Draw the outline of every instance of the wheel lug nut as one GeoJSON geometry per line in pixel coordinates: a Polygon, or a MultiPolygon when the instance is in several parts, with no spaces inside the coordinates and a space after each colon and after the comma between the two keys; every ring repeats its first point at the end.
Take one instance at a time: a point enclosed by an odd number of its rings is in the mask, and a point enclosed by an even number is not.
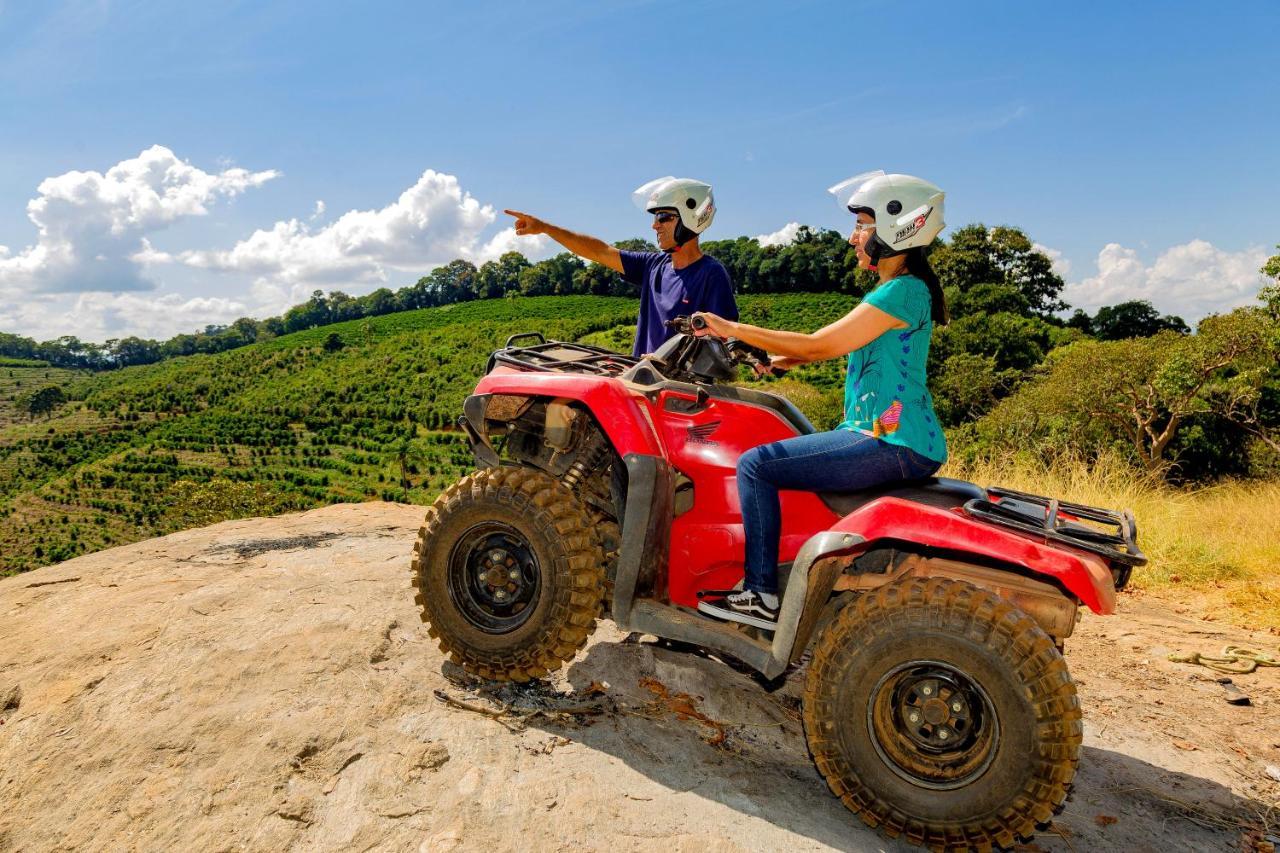
{"type": "Polygon", "coordinates": [[[958,702],[951,705],[953,712],[958,713],[962,711],[962,705],[958,702]]]}
{"type": "Polygon", "coordinates": [[[516,569],[509,572],[509,577],[514,580],[519,578],[519,573],[516,569]]]}
{"type": "Polygon", "coordinates": [[[911,712],[908,718],[911,723],[918,723],[920,719],[920,716],[918,712],[911,712]]]}
{"type": "Polygon", "coordinates": [[[922,693],[927,696],[932,694],[932,686],[925,686],[920,689],[922,693]]]}
{"type": "Polygon", "coordinates": [[[495,591],[495,598],[499,600],[504,600],[506,597],[506,591],[501,589],[495,591]]]}
{"type": "Polygon", "coordinates": [[[940,740],[946,740],[949,736],[949,731],[944,728],[938,730],[937,735],[940,740]]]}

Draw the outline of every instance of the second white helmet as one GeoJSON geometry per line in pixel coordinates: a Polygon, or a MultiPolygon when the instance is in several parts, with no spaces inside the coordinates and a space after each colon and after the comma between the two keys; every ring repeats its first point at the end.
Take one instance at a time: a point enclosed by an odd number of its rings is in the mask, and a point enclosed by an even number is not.
{"type": "Polygon", "coordinates": [[[680,216],[675,236],[677,244],[682,244],[705,231],[713,222],[716,209],[711,185],[695,179],[667,176],[647,182],[633,192],[633,200],[637,206],[649,213],[667,209],[675,211],[680,216]]]}
{"type": "Polygon", "coordinates": [[[880,256],[895,255],[912,248],[929,246],[944,227],[944,192],[932,183],[911,175],[891,174],[879,170],[859,174],[828,189],[844,207],[854,213],[865,212],[873,216],[876,223],[875,242],[880,244],[880,256]]]}

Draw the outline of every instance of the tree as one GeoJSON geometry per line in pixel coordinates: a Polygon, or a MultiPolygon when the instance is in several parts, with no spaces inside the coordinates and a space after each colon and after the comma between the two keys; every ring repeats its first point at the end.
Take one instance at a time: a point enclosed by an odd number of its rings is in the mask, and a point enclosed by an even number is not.
{"type": "Polygon", "coordinates": [[[430,287],[438,296],[438,304],[454,304],[476,298],[477,269],[470,261],[457,259],[433,270],[429,277],[430,287]]]}
{"type": "Polygon", "coordinates": [[[476,278],[477,298],[499,298],[512,291],[517,290],[520,273],[530,266],[530,262],[519,252],[512,251],[503,254],[498,260],[486,262],[478,271],[476,278]]]}
{"type": "Polygon", "coordinates": [[[396,301],[395,296],[388,288],[382,287],[360,298],[365,304],[364,316],[380,316],[395,311],[396,301]]]}
{"type": "Polygon", "coordinates": [[[286,331],[290,333],[328,324],[330,320],[329,309],[323,290],[315,290],[308,302],[290,308],[284,315],[284,324],[286,331]]]}
{"type": "Polygon", "coordinates": [[[981,223],[962,227],[954,232],[949,243],[935,247],[930,259],[944,287],[955,285],[962,293],[979,284],[1005,284],[1014,287],[1025,297],[1032,311],[1045,316],[1067,308],[1059,297],[1066,283],[1052,270],[1052,260],[1036,247],[1020,229],[1009,227],[988,228],[981,223]]]}
{"type": "Polygon", "coordinates": [[[412,431],[403,435],[396,445],[395,456],[400,472],[400,485],[405,495],[406,502],[411,485],[408,477],[408,470],[410,465],[420,462],[422,458],[422,451],[413,444],[412,431]]]}
{"type": "MultiPolygon", "coordinates": [[[[1259,297],[1266,307],[1273,319],[1280,320],[1280,253],[1269,258],[1259,272],[1274,280],[1269,284],[1263,287],[1259,293],[1259,297]]],[[[1279,250],[1280,245],[1276,245],[1279,250]]]]}
{"type": "Polygon", "coordinates": [[[1138,337],[1149,337],[1165,330],[1169,330],[1182,334],[1190,334],[1190,329],[1181,318],[1173,315],[1160,316],[1149,301],[1137,300],[1100,308],[1090,323],[1091,334],[1103,340],[1119,340],[1138,337]]]}
{"type": "Polygon", "coordinates": [[[336,332],[330,332],[325,338],[322,345],[324,351],[332,353],[340,351],[344,348],[345,344],[341,336],[336,332]]]}
{"type": "Polygon", "coordinates": [[[993,408],[1021,378],[1022,372],[1014,370],[1000,370],[992,356],[961,352],[948,357],[929,383],[938,418],[944,427],[951,427],[977,419],[993,408]]]}
{"type": "Polygon", "coordinates": [[[1043,320],[1001,312],[992,314],[973,314],[959,318],[935,330],[930,352],[930,370],[938,369],[951,355],[965,353],[992,357],[996,371],[1027,371],[1042,361],[1049,348],[1049,324],[1043,320]]]}
{"type": "Polygon", "coordinates": [[[1242,425],[1252,423],[1263,433],[1274,436],[1249,407],[1267,379],[1264,368],[1274,367],[1277,355],[1276,328],[1259,309],[1239,309],[1230,314],[1206,319],[1196,334],[1184,336],[1167,330],[1150,337],[1108,341],[1082,340],[1054,351],[1049,357],[1040,377],[1000,404],[977,425],[980,437],[990,444],[1021,447],[1034,440],[1050,446],[1082,448],[1119,441],[1147,471],[1167,470],[1171,443],[1185,421],[1195,415],[1216,414],[1242,425]]]}
{"type": "Polygon", "coordinates": [[[26,411],[33,420],[36,415],[43,414],[51,415],[54,410],[65,403],[67,399],[61,387],[57,386],[47,386],[21,399],[19,403],[21,409],[26,411]]]}
{"type": "Polygon", "coordinates": [[[944,290],[950,315],[954,319],[973,314],[986,314],[1007,313],[1021,316],[1025,316],[1030,313],[1030,304],[1026,296],[1016,287],[1006,284],[982,283],[965,290],[953,285],[944,290]]]}
{"type": "Polygon", "coordinates": [[[116,342],[108,348],[116,364],[120,367],[153,363],[161,359],[161,351],[159,345],[154,341],[141,339],[132,336],[116,342]]]}

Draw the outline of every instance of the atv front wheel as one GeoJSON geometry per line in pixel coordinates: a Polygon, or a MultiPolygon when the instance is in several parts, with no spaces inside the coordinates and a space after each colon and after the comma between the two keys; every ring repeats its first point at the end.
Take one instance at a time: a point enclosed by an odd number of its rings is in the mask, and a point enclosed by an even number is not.
{"type": "Polygon", "coordinates": [[[1049,819],[1065,799],[1076,768],[1082,737],[1081,713],[1073,681],[1052,639],[1027,615],[995,595],[967,583],[935,578],[886,585],[845,607],[817,640],[805,690],[804,724],[811,755],[833,792],[870,826],[937,850],[963,850],[1010,846],[1049,819]]]}
{"type": "Polygon", "coordinates": [[[603,602],[603,557],[586,507],[568,490],[546,474],[528,468],[500,467],[475,472],[449,488],[429,507],[414,550],[413,577],[421,617],[443,652],[469,671],[489,679],[521,681],[542,677],[573,658],[593,630],[603,602]]]}

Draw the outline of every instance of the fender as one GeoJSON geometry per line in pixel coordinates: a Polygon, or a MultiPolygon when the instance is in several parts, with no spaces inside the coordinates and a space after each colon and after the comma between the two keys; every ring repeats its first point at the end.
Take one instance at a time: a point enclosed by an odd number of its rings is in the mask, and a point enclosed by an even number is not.
{"type": "Polygon", "coordinates": [[[483,425],[483,408],[469,402],[477,397],[495,394],[560,398],[579,401],[594,415],[619,457],[634,455],[662,456],[663,450],[647,409],[625,385],[614,378],[545,372],[530,372],[499,367],[481,379],[464,409],[469,435],[474,431],[483,444],[492,453],[483,425]]]}
{"type": "Polygon", "coordinates": [[[832,530],[857,534],[866,541],[865,549],[870,550],[881,540],[899,540],[955,552],[965,552],[1020,566],[1033,575],[1046,575],[1054,579],[1095,613],[1109,615],[1115,612],[1116,594],[1111,572],[1103,559],[1086,552],[1043,543],[1029,535],[971,520],[957,511],[885,496],[854,511],[833,526],[832,530]]]}

